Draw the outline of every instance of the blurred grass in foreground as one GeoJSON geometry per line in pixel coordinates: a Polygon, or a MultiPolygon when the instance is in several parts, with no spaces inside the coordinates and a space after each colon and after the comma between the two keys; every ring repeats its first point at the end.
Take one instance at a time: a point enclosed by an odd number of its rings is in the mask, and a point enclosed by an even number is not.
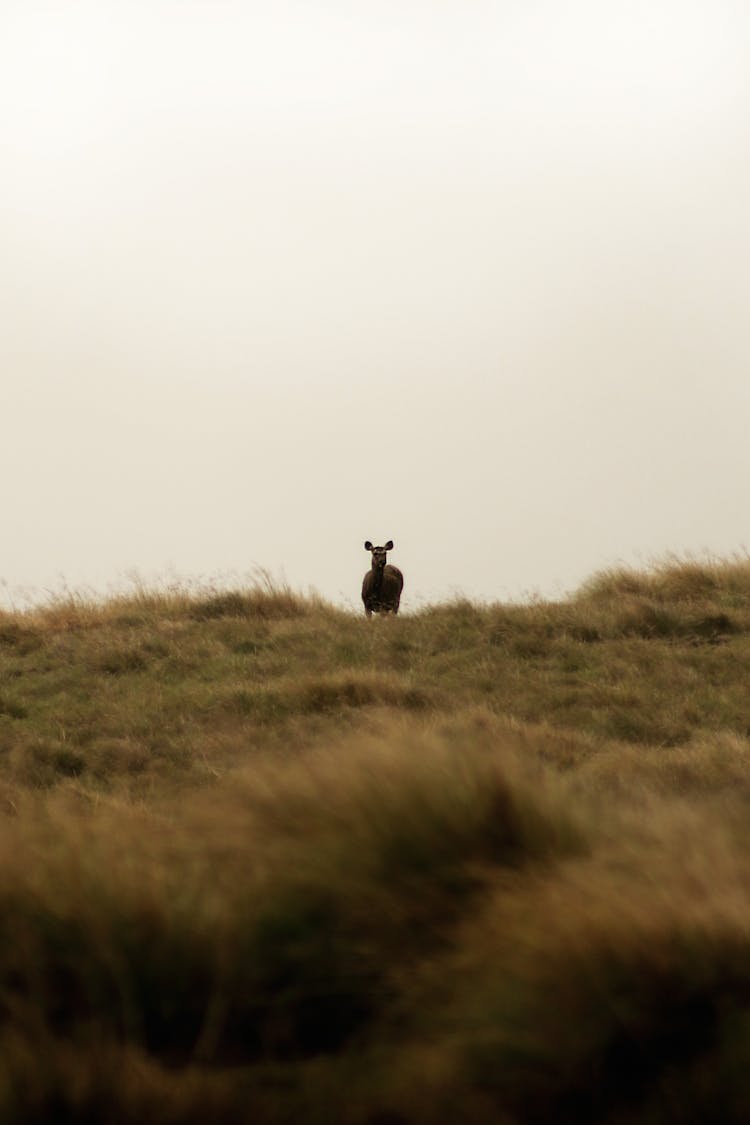
{"type": "Polygon", "coordinates": [[[750,562],[671,562],[651,571],[600,574],[566,602],[481,606],[459,601],[372,623],[284,589],[147,592],[98,604],[77,598],[0,619],[0,1121],[412,1123],[465,1122],[744,1122],[750,1118],[750,694],[750,562]]]}

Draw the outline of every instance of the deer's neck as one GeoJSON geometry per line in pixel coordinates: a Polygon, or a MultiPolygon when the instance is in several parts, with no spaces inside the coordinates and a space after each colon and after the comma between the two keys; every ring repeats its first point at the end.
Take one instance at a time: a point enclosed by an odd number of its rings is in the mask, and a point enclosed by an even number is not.
{"type": "Polygon", "coordinates": [[[376,596],[380,594],[382,586],[385,566],[380,567],[373,567],[373,591],[376,596]]]}

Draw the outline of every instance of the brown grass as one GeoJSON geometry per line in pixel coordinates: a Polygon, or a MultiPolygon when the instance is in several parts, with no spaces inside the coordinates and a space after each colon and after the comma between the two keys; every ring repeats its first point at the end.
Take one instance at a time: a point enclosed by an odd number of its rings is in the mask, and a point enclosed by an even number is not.
{"type": "Polygon", "coordinates": [[[0,1119],[15,1122],[78,1121],[388,1123],[744,1123],[750,1115],[750,834],[747,827],[750,749],[750,564],[672,560],[652,570],[599,575],[570,601],[514,606],[449,603],[390,621],[369,622],[284,589],[140,591],[102,604],[75,597],[28,613],[0,613],[0,1119]]]}

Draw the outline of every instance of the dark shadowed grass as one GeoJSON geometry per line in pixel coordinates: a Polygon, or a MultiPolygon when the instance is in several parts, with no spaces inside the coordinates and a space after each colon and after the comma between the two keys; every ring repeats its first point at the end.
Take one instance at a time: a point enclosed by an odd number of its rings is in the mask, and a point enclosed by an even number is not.
{"type": "Polygon", "coordinates": [[[425,736],[411,719],[356,743],[346,740],[301,762],[265,766],[154,813],[112,800],[91,807],[84,791],[60,790],[54,798],[22,797],[18,815],[0,822],[0,1015],[5,1027],[3,1110],[36,1121],[51,1111],[94,1119],[117,1096],[113,1120],[133,1121],[137,1110],[157,1120],[238,1120],[248,1098],[263,1121],[308,1120],[441,1122],[458,1111],[464,1121],[742,1120],[747,1108],[744,1054],[750,987],[747,833],[739,817],[714,824],[712,807],[642,791],[645,809],[609,802],[607,818],[598,816],[603,788],[563,778],[546,763],[565,752],[566,739],[507,725],[481,714],[425,736]],[[28,1085],[30,1057],[40,1043],[35,1082],[28,1085]],[[34,861],[18,867],[19,850],[34,861]]]}
{"type": "Polygon", "coordinates": [[[571,1122],[670,1121],[741,1121],[747,1116],[750,1087],[742,1075],[747,1059],[746,1031],[750,1001],[750,958],[747,941],[747,858],[735,847],[709,848],[709,858],[692,849],[663,861],[682,836],[676,826],[674,846],[665,832],[659,851],[634,853],[628,865],[621,856],[569,866],[553,878],[531,883],[512,898],[501,894],[465,933],[457,957],[435,965],[428,988],[443,993],[442,1040],[450,1045],[452,1082],[483,1093],[483,1113],[510,1112],[511,1119],[571,1122]],[[645,862],[650,853],[653,867],[647,880],[636,872],[636,858],[645,862]],[[534,925],[532,915],[542,912],[545,925],[534,925]]]}
{"type": "MultiPolygon", "coordinates": [[[[86,1090],[109,1051],[141,1052],[160,1068],[233,1066],[243,1071],[238,1090],[258,1083],[269,1064],[285,1067],[285,1086],[299,1099],[306,1061],[365,1049],[398,1011],[405,976],[429,952],[450,947],[457,922],[498,871],[519,871],[588,851],[585,826],[568,808],[558,782],[519,760],[512,747],[493,754],[486,734],[482,746],[455,748],[443,735],[426,738],[409,727],[391,731],[391,739],[343,744],[301,763],[265,767],[154,814],[115,801],[89,807],[72,789],[47,800],[24,798],[17,816],[0,822],[0,1013],[18,1038],[25,1031],[78,1046],[86,1090]],[[34,861],[18,867],[18,851],[34,861]]],[[[56,1051],[33,1091],[61,1081],[56,1051]]],[[[8,1086],[17,1100],[25,1069],[21,1058],[17,1075],[6,1060],[8,1086]]],[[[195,1107],[210,1095],[210,1079],[195,1107]]]]}

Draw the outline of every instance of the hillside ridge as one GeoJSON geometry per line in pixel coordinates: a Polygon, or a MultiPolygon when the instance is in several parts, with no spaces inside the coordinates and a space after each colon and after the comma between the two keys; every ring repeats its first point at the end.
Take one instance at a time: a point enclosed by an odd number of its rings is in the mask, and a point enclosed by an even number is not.
{"type": "Polygon", "coordinates": [[[750,795],[750,559],[670,561],[645,571],[620,569],[597,575],[566,601],[482,605],[459,599],[373,622],[271,583],[244,589],[145,590],[99,602],[75,595],[23,613],[0,612],[0,1048],[0,1116],[6,1121],[235,1122],[436,1125],[441,1122],[745,1122],[750,1114],[750,844],[747,811],[750,795]]]}

